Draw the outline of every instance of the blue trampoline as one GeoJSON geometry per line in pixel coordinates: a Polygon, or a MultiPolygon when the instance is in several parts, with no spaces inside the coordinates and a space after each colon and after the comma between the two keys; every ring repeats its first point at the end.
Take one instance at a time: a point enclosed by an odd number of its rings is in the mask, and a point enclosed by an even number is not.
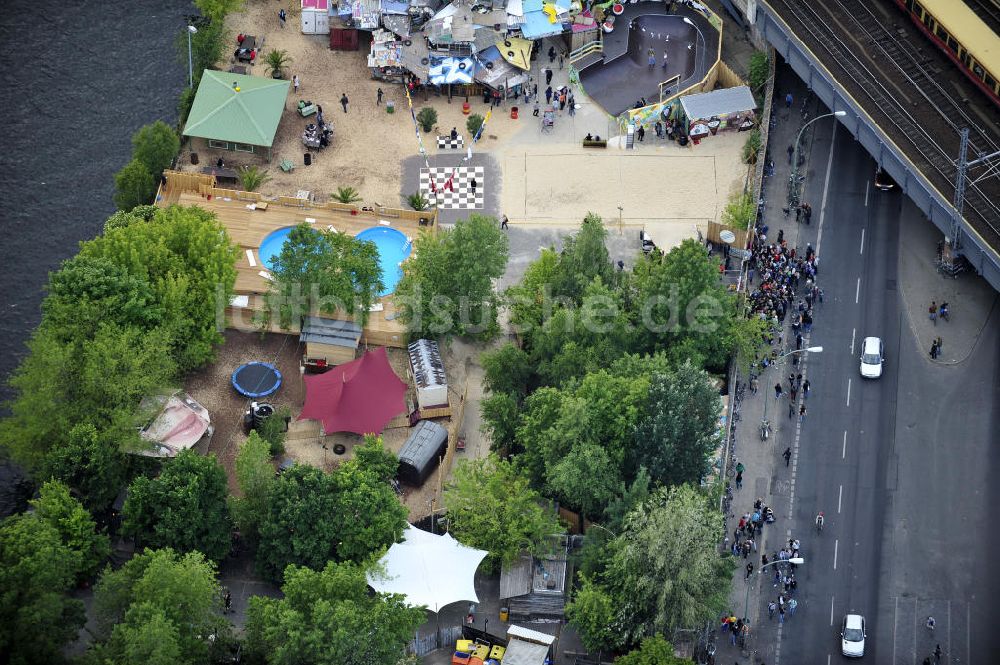
{"type": "Polygon", "coordinates": [[[256,398],[264,397],[273,394],[282,384],[282,374],[273,364],[261,362],[251,362],[241,366],[234,371],[231,378],[232,384],[236,391],[245,397],[256,398]]]}

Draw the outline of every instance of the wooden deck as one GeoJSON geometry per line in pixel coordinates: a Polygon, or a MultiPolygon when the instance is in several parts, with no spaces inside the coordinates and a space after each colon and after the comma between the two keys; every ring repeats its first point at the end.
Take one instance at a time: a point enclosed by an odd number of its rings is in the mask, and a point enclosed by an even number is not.
{"type": "MultiPolygon", "coordinates": [[[[331,229],[353,235],[373,226],[386,226],[399,230],[412,240],[420,233],[436,231],[436,211],[419,212],[386,208],[363,211],[360,207],[332,202],[316,203],[291,197],[279,197],[272,200],[255,193],[216,188],[213,176],[168,171],[166,185],[157,197],[157,204],[164,207],[175,204],[186,206],[195,205],[214,213],[239,249],[236,266],[238,271],[235,287],[236,296],[246,296],[246,307],[235,306],[227,308],[227,322],[230,327],[243,330],[254,329],[253,314],[263,309],[264,297],[271,283],[264,275],[269,274],[257,252],[263,239],[277,229],[308,223],[319,229],[331,229]],[[421,226],[420,217],[429,220],[430,224],[421,226]]],[[[396,318],[397,312],[391,297],[387,295],[370,314],[362,336],[362,344],[402,347],[406,344],[405,328],[396,318]]],[[[290,330],[271,329],[276,332],[300,333],[297,326],[290,330]]]]}

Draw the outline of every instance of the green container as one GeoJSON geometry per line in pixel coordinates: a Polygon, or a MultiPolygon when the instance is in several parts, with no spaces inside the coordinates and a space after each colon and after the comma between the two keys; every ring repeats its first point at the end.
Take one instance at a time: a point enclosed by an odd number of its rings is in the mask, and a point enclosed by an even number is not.
{"type": "Polygon", "coordinates": [[[387,101],[386,106],[386,111],[389,115],[394,113],[394,102],[392,101],[387,101]]]}

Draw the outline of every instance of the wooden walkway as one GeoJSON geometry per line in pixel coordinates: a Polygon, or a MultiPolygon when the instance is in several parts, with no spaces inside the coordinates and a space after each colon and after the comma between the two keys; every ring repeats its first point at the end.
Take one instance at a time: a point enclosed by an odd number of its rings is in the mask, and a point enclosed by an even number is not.
{"type": "MultiPolygon", "coordinates": [[[[175,204],[200,207],[215,214],[239,249],[236,265],[238,273],[234,291],[246,302],[227,308],[227,321],[230,327],[246,330],[253,329],[252,315],[263,308],[264,296],[270,288],[269,272],[257,252],[263,240],[273,231],[306,223],[324,230],[330,229],[354,235],[372,226],[385,226],[396,229],[412,240],[420,233],[436,231],[436,211],[419,212],[386,208],[363,210],[357,206],[334,203],[318,204],[301,199],[282,197],[272,200],[255,193],[215,188],[212,176],[167,171],[167,186],[162,188],[157,204],[164,207],[175,204]],[[428,219],[431,224],[421,226],[420,217],[428,219]]],[[[390,297],[382,298],[370,315],[362,337],[362,344],[404,347],[406,342],[405,328],[396,318],[397,311],[390,297]]],[[[272,329],[276,332],[299,333],[297,327],[288,330],[272,329]]]]}

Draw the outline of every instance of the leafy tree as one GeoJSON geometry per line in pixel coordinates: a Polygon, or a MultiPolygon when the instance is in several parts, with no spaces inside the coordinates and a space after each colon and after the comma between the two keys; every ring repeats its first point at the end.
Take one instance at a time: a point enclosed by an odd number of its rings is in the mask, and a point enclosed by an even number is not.
{"type": "Polygon", "coordinates": [[[129,431],[126,425],[122,430],[110,427],[99,432],[92,423],[79,423],[70,430],[66,438],[53,446],[45,456],[41,476],[61,480],[78,492],[84,505],[93,512],[103,511],[111,505],[125,484],[129,474],[130,460],[122,450],[122,441],[135,437],[135,430],[129,431]]]}
{"type": "Polygon", "coordinates": [[[467,119],[466,127],[471,137],[475,137],[480,130],[485,121],[482,115],[476,114],[471,114],[467,119]]]}
{"type": "Polygon", "coordinates": [[[398,457],[391,451],[385,449],[381,436],[371,435],[365,435],[364,444],[355,447],[353,460],[357,467],[373,474],[373,476],[383,482],[387,482],[396,476],[399,464],[398,457]]]}
{"type": "Polygon", "coordinates": [[[364,561],[374,553],[400,540],[407,523],[407,510],[400,502],[385,477],[386,467],[381,441],[377,440],[366,444],[365,459],[370,460],[378,455],[379,461],[374,468],[365,468],[357,458],[342,464],[334,474],[337,488],[336,503],[336,515],[340,516],[336,533],[337,541],[336,553],[338,560],[364,561]]]}
{"type": "Polygon", "coordinates": [[[759,99],[763,97],[763,89],[769,75],[769,61],[767,53],[763,51],[755,51],[751,56],[749,66],[749,80],[750,86],[756,97],[759,99]]]}
{"type": "Polygon", "coordinates": [[[715,619],[726,608],[734,564],[731,559],[718,557],[716,545],[724,537],[724,517],[705,495],[688,484],[668,489],[660,489],[628,516],[624,529],[614,541],[614,553],[605,579],[618,608],[615,633],[624,645],[658,633],[672,634],[674,629],[698,626],[715,619]]]}
{"type": "Polygon", "coordinates": [[[116,173],[115,178],[116,191],[114,195],[114,201],[119,210],[129,210],[137,206],[150,203],[156,192],[156,180],[154,176],[142,162],[134,157],[129,163],[116,173]]]}
{"type": "Polygon", "coordinates": [[[634,444],[630,449],[630,468],[635,470],[644,465],[655,482],[667,485],[677,485],[685,483],[700,483],[708,469],[708,460],[717,443],[719,404],[718,391],[713,387],[707,374],[689,363],[685,363],[672,372],[653,375],[643,416],[635,427],[634,444]]]}
{"type": "Polygon", "coordinates": [[[516,439],[516,435],[520,414],[520,410],[517,397],[509,393],[499,392],[490,394],[483,398],[480,403],[480,409],[483,422],[481,428],[483,433],[490,438],[491,450],[503,456],[513,449],[516,439]]]}
{"type": "Polygon", "coordinates": [[[154,205],[137,206],[127,211],[119,210],[106,220],[104,226],[104,231],[116,228],[127,226],[134,223],[140,223],[152,221],[156,213],[160,208],[154,205]]]}
{"type": "Polygon", "coordinates": [[[600,217],[592,213],[587,214],[577,234],[564,238],[563,248],[559,255],[559,267],[553,285],[553,293],[558,296],[564,296],[577,301],[583,294],[584,289],[596,278],[600,279],[604,285],[612,284],[613,269],[605,243],[607,232],[600,217]]]}
{"type": "Polygon", "coordinates": [[[643,639],[639,648],[628,653],[615,660],[616,665],[690,665],[691,661],[676,656],[673,645],[665,639],[660,633],[643,639]]]}
{"type": "Polygon", "coordinates": [[[623,494],[610,501],[605,511],[605,515],[607,528],[614,532],[621,531],[624,526],[624,521],[628,514],[648,499],[651,489],[651,480],[648,470],[643,466],[638,469],[634,478],[623,494]]]}
{"type": "Polygon", "coordinates": [[[256,596],[251,599],[247,614],[247,648],[252,656],[271,665],[295,665],[302,662],[317,665],[353,665],[363,663],[402,663],[406,645],[425,618],[424,609],[407,607],[401,595],[369,594],[365,569],[355,564],[330,562],[320,571],[292,565],[284,571],[283,599],[256,596]]]}
{"type": "Polygon", "coordinates": [[[195,206],[187,207],[173,206],[167,209],[159,209],[151,223],[130,225],[109,230],[103,235],[81,244],[80,256],[93,259],[104,258],[121,267],[130,275],[139,278],[152,286],[162,313],[163,326],[169,333],[173,349],[172,354],[182,372],[195,368],[212,358],[214,346],[222,342],[222,336],[217,326],[217,309],[231,298],[236,277],[235,264],[237,249],[215,215],[195,206]]]}
{"type": "MultiPolygon", "coordinates": [[[[762,135],[759,127],[755,127],[749,134],[742,150],[742,159],[745,164],[755,164],[757,160],[762,143],[762,135]]],[[[754,217],[744,217],[743,219],[749,222],[754,217]]],[[[755,207],[750,214],[755,214],[755,207]]],[[[746,228],[745,225],[739,228],[746,228]]]]}
{"type": "Polygon", "coordinates": [[[267,70],[272,74],[273,78],[279,79],[283,77],[284,70],[287,65],[293,61],[292,57],[288,55],[286,50],[273,49],[265,55],[264,62],[267,70]]]}
{"type": "Polygon", "coordinates": [[[252,548],[256,548],[259,541],[259,521],[266,514],[272,491],[276,483],[274,469],[271,460],[269,444],[254,430],[240,448],[235,461],[237,481],[243,497],[230,499],[231,512],[243,538],[252,548]]]}
{"type": "Polygon", "coordinates": [[[319,569],[329,560],[334,558],[341,517],[337,513],[337,484],[333,477],[314,467],[297,463],[277,479],[271,492],[266,511],[259,519],[260,543],[256,560],[258,573],[270,580],[279,580],[288,564],[294,564],[319,569]]]}
{"type": "Polygon", "coordinates": [[[553,303],[552,286],[559,269],[559,255],[552,249],[543,249],[538,259],[529,264],[521,281],[507,289],[505,296],[510,312],[510,320],[513,327],[517,332],[525,334],[534,334],[552,314],[553,303]]]}
{"type": "Polygon", "coordinates": [[[316,230],[305,223],[293,228],[274,264],[273,273],[275,277],[268,300],[270,310],[278,314],[281,325],[286,326],[314,309],[329,314],[344,310],[364,324],[371,306],[376,300],[383,287],[378,261],[378,251],[374,243],[358,240],[348,234],[316,230]]]}
{"type": "Polygon", "coordinates": [[[421,128],[425,132],[431,132],[438,119],[437,111],[431,107],[423,107],[417,114],[416,119],[421,128]]]}
{"type": "MultiPolygon", "coordinates": [[[[756,205],[750,193],[740,193],[732,196],[723,209],[721,222],[724,225],[734,229],[746,229],[756,216],[756,205]]],[[[755,149],[751,154],[756,155],[755,149]]]]}
{"type": "Polygon", "coordinates": [[[231,544],[231,524],[226,500],[227,482],[225,471],[213,455],[205,457],[191,450],[186,450],[166,462],[162,473],[154,478],[140,476],[132,482],[124,508],[124,531],[135,535],[147,546],[155,548],[172,548],[181,552],[200,551],[212,560],[220,560],[228,554],[231,544]]]}
{"type": "Polygon", "coordinates": [[[427,209],[430,205],[430,201],[419,192],[416,192],[407,196],[407,204],[416,211],[422,211],[427,209]]]}
{"type": "Polygon", "coordinates": [[[450,529],[460,541],[467,545],[489,551],[485,561],[488,570],[497,570],[502,562],[511,562],[525,549],[535,554],[547,552],[550,537],[563,531],[555,514],[542,505],[544,499],[529,487],[528,478],[511,464],[492,455],[484,459],[460,461],[454,471],[452,479],[445,488],[443,499],[448,517],[450,529]]]}
{"type": "Polygon", "coordinates": [[[8,518],[0,523],[0,654],[6,654],[5,661],[17,665],[45,664],[63,662],[62,647],[75,638],[85,621],[83,603],[65,596],[83,567],[84,555],[66,544],[55,526],[35,515],[25,514],[8,518]]]}
{"type": "Polygon", "coordinates": [[[282,454],[285,449],[284,445],[287,434],[287,420],[291,415],[290,407],[283,406],[276,409],[272,416],[266,419],[258,428],[261,438],[268,442],[271,456],[277,456],[282,454]]]}
{"type": "MultiPolygon", "coordinates": [[[[221,589],[216,580],[216,567],[198,551],[180,555],[169,549],[148,550],[130,560],[119,570],[108,569],[95,587],[93,611],[98,623],[96,634],[108,659],[113,662],[139,663],[137,659],[151,650],[157,639],[163,639],[163,654],[180,653],[172,662],[192,665],[208,661],[210,642],[207,637],[224,629],[226,622],[219,614],[221,589]]],[[[165,662],[160,655],[155,662],[165,662]]]]}
{"type": "Polygon", "coordinates": [[[72,497],[67,486],[55,480],[44,483],[40,490],[39,498],[30,502],[38,518],[52,526],[58,533],[64,545],[81,556],[80,569],[80,579],[93,575],[110,554],[110,543],[106,534],[98,532],[93,518],[80,502],[72,497]]]}
{"type": "Polygon", "coordinates": [[[595,444],[589,443],[582,443],[573,448],[566,456],[552,464],[548,472],[548,487],[569,505],[580,510],[583,516],[596,516],[602,514],[609,503],[624,490],[620,474],[620,468],[611,461],[606,450],[595,444]]]}
{"type": "Polygon", "coordinates": [[[180,141],[175,129],[162,121],[158,120],[139,129],[132,137],[133,151],[133,159],[137,160],[143,164],[149,173],[158,178],[164,169],[168,168],[179,151],[180,147],[180,141]]]}
{"type": "Polygon", "coordinates": [[[493,281],[503,275],[508,258],[508,241],[494,218],[473,214],[466,220],[459,220],[453,229],[433,234],[421,234],[415,242],[415,254],[407,263],[407,269],[396,290],[396,303],[401,309],[401,320],[408,325],[411,335],[419,336],[458,335],[486,339],[494,336],[499,329],[497,322],[498,297],[493,288],[493,281]]]}
{"type": "Polygon", "coordinates": [[[198,8],[202,15],[213,21],[220,21],[225,18],[228,14],[241,10],[245,4],[244,0],[194,0],[194,5],[198,8]]]}
{"type": "Polygon", "coordinates": [[[533,366],[531,357],[525,352],[512,343],[508,342],[493,351],[481,353],[481,362],[485,373],[484,386],[488,391],[496,393],[510,393],[522,398],[527,394],[532,374],[533,366]]]}
{"type": "Polygon", "coordinates": [[[615,618],[614,600],[608,593],[585,575],[580,576],[581,585],[565,608],[567,619],[575,628],[585,648],[591,653],[600,651],[615,643],[613,623],[615,618]]]}

